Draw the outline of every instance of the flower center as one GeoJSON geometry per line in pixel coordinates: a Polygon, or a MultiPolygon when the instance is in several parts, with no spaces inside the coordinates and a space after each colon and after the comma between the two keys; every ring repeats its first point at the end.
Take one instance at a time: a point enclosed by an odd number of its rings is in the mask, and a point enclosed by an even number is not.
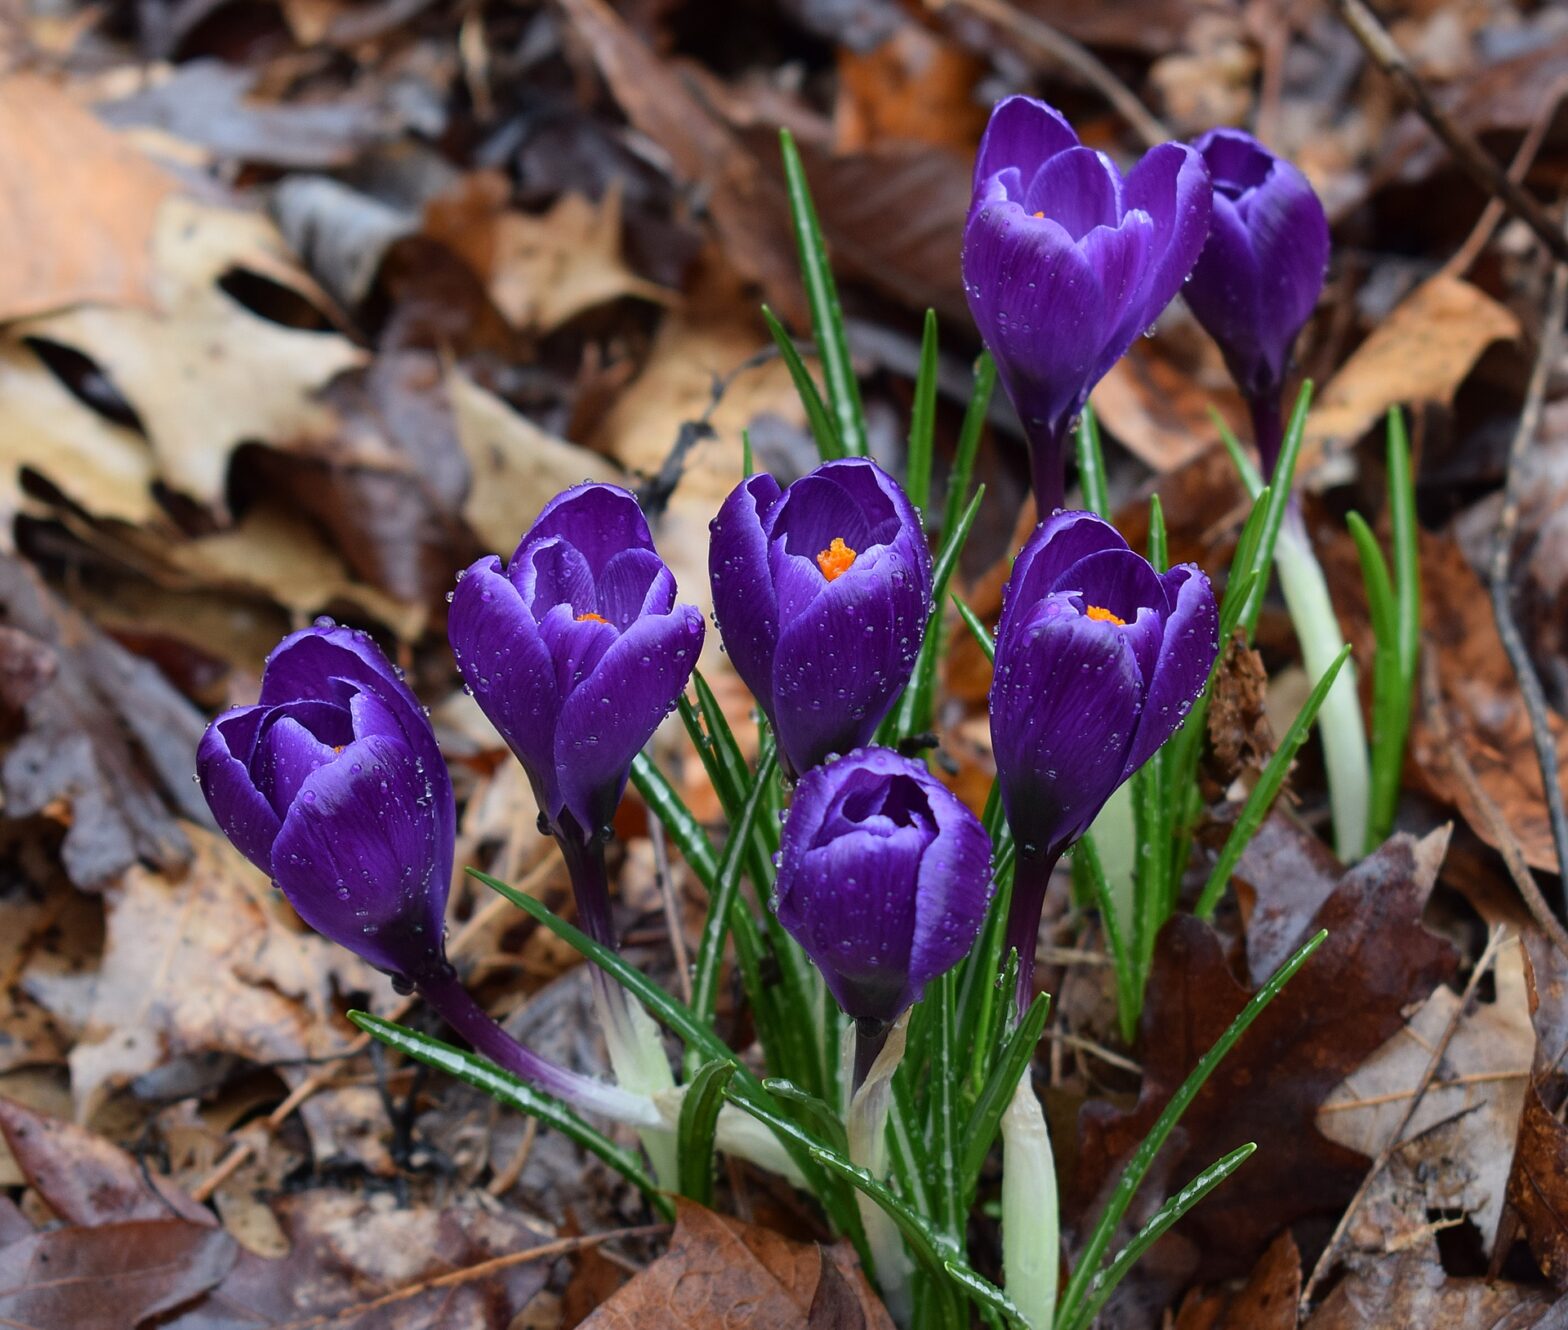
{"type": "Polygon", "coordinates": [[[1043,219],[1045,216],[1044,210],[1040,210],[1031,214],[1033,218],[1039,219],[1043,219]]]}
{"type": "Polygon", "coordinates": [[[589,621],[607,624],[607,620],[598,614],[593,612],[586,612],[576,616],[576,621],[579,622],[589,621]]]}
{"type": "Polygon", "coordinates": [[[1109,610],[1100,606],[1089,604],[1086,608],[1085,612],[1088,619],[1106,622],[1119,626],[1126,626],[1126,621],[1109,610]]]}
{"type": "Polygon", "coordinates": [[[857,552],[847,546],[842,538],[835,537],[828,548],[821,551],[816,555],[816,561],[825,579],[830,582],[836,579],[851,567],[856,557],[857,552]]]}

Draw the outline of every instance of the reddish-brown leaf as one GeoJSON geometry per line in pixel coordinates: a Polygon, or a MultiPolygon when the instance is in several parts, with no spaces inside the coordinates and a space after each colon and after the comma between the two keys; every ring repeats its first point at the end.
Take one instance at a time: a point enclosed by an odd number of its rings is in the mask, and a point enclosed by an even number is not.
{"type": "Polygon", "coordinates": [[[134,1159],[101,1136],[68,1122],[39,1114],[13,1100],[0,1097],[0,1131],[27,1180],[59,1217],[74,1225],[91,1226],[140,1220],[166,1220],[176,1217],[210,1227],[217,1223],[211,1211],[189,1198],[179,1188],[138,1165],[134,1159]]]}
{"type": "Polygon", "coordinates": [[[1296,1330],[1297,1320],[1296,1309],[1301,1289],[1302,1276],[1300,1254],[1292,1235],[1287,1229],[1267,1249],[1244,1286],[1234,1294],[1218,1293],[1199,1298],[1189,1298],[1178,1315],[1174,1330],[1296,1330]]]}
{"type": "Polygon", "coordinates": [[[1568,1128],[1559,1117],[1568,1095],[1568,1072],[1561,1066],[1568,1043],[1568,961],[1533,929],[1524,936],[1527,983],[1536,1042],[1531,1079],[1525,1098],[1508,1186],[1508,1199],[1520,1221],[1539,1266],[1560,1290],[1568,1290],[1568,1128]]]}
{"type": "Polygon", "coordinates": [[[796,1242],[761,1227],[722,1217],[694,1204],[680,1202],[677,1227],[668,1252],[603,1304],[583,1325],[583,1330],[720,1330],[743,1324],[747,1330],[892,1330],[892,1321],[872,1292],[848,1247],[796,1242]]]}
{"type": "Polygon", "coordinates": [[[1092,1221],[1099,1198],[1192,1067],[1222,1033],[1275,963],[1274,950],[1288,952],[1321,927],[1330,937],[1242,1038],[1190,1106],[1166,1154],[1171,1192],[1227,1152],[1250,1140],[1259,1146],[1258,1154],[1191,1214],[1179,1230],[1201,1250],[1200,1276],[1212,1279],[1246,1270],[1263,1246],[1287,1225],[1307,1215],[1334,1215],[1366,1171],[1363,1157],[1323,1138],[1315,1127],[1316,1108],[1336,1085],[1403,1025],[1406,1006],[1427,996],[1456,966],[1453,948],[1421,925],[1421,917],[1447,838],[1437,833],[1421,842],[1401,834],[1340,879],[1321,904],[1296,905],[1296,875],[1257,873],[1252,883],[1259,911],[1278,919],[1268,957],[1252,956],[1248,983],[1238,983],[1214,931],[1188,915],[1175,918],[1160,935],[1141,1031],[1145,1076],[1139,1102],[1127,1112],[1099,1103],[1086,1107],[1081,1120],[1081,1159],[1072,1194],[1079,1222],[1092,1221]]]}
{"type": "Polygon", "coordinates": [[[14,1330],[133,1330],[155,1315],[172,1310],[217,1284],[233,1265],[237,1249],[232,1239],[220,1229],[168,1219],[58,1229],[29,1236],[0,1250],[0,1324],[14,1330]]]}

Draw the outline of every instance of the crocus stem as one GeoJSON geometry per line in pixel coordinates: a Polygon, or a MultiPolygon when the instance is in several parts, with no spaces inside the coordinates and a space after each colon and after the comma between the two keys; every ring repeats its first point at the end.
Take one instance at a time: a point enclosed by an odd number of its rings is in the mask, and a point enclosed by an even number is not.
{"type": "Polygon", "coordinates": [[[1043,520],[1063,505],[1065,490],[1064,438],[1048,434],[1042,426],[1029,431],[1029,443],[1031,482],[1036,502],[1037,520],[1043,520]]]}
{"type": "MultiPolygon", "coordinates": [[[[892,1078],[904,1054],[908,1020],[907,1010],[895,1023],[864,1039],[858,1025],[845,1037],[854,1044],[845,1050],[845,1062],[852,1061],[856,1069],[846,1123],[849,1159],[879,1180],[886,1175],[888,1159],[886,1132],[892,1097],[892,1078]],[[876,1042],[877,1049],[863,1075],[859,1074],[862,1045],[876,1042]]],[[[874,1264],[877,1283],[891,1316],[898,1325],[908,1327],[914,1310],[910,1282],[912,1266],[894,1222],[876,1203],[857,1191],[857,1204],[874,1264]]]]}
{"type": "Polygon", "coordinates": [[[854,1028],[854,1057],[851,1087],[851,1097],[859,1090],[864,1083],[876,1059],[886,1045],[891,1027],[885,1023],[874,1021],[856,1021],[854,1028]]]}
{"type": "Polygon", "coordinates": [[[1283,418],[1281,410],[1281,391],[1277,389],[1249,399],[1248,404],[1253,430],[1253,440],[1259,454],[1264,484],[1270,483],[1283,441],[1283,418]]]}
{"type": "MultiPolygon", "coordinates": [[[[1367,744],[1353,664],[1347,660],[1322,704],[1317,721],[1323,745],[1336,851],[1347,863],[1364,852],[1370,799],[1370,776],[1367,744]]],[[[1344,645],[1322,567],[1317,561],[1299,509],[1293,505],[1287,509],[1276,546],[1275,559],[1286,604],[1300,643],[1305,667],[1311,681],[1316,682],[1332,664],[1344,645]]]]}
{"type": "MultiPolygon", "coordinates": [[[[644,1096],[656,1096],[674,1088],[674,1080],[658,1028],[648,1013],[598,966],[590,966],[595,1008],[617,1083],[625,1090],[644,1096]]],[[[606,947],[616,946],[611,918],[608,881],[603,842],[597,838],[585,841],[568,830],[557,834],[572,884],[574,897],[585,932],[606,947]]],[[[663,1128],[640,1129],[639,1135],[660,1182],[672,1191],[678,1187],[677,1135],[663,1128]]]]}
{"type": "Polygon", "coordinates": [[[1003,1145],[1002,1216],[1003,1265],[1006,1291],[1031,1330],[1051,1330],[1056,1308],[1060,1265],[1058,1198],[1053,1152],[1043,1111],[1032,1085],[1030,1069],[1026,1066],[1001,1121],[1003,1145]]]}
{"type": "Polygon", "coordinates": [[[649,1095],[614,1086],[563,1068],[539,1055],[507,1034],[482,1008],[449,968],[421,977],[416,986],[426,1001],[452,1028],[480,1054],[537,1089],[582,1110],[639,1128],[658,1125],[662,1118],[649,1095]]]}
{"type": "Polygon", "coordinates": [[[1062,852],[1062,846],[1043,850],[1030,846],[1021,846],[1017,854],[1004,948],[1016,950],[1018,955],[1017,986],[1015,992],[1015,1009],[1019,1019],[1026,1013],[1033,998],[1033,974],[1039,927],[1045,895],[1054,868],[1062,852]]]}

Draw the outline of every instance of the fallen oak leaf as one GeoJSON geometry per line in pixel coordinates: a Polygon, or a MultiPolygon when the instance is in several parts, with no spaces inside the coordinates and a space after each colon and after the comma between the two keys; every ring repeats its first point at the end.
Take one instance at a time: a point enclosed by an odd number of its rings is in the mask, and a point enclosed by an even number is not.
{"type": "MultiPolygon", "coordinates": [[[[1267,1239],[1307,1215],[1331,1215],[1350,1197],[1365,1172],[1365,1158],[1323,1137],[1314,1126],[1318,1107],[1339,1082],[1403,1025],[1406,1005],[1424,999],[1456,966],[1454,949],[1422,926],[1420,918],[1446,847],[1446,832],[1436,832],[1419,842],[1401,833],[1343,877],[1306,919],[1291,948],[1322,928],[1330,935],[1311,960],[1257,1019],[1187,1108],[1170,1151],[1170,1192],[1242,1142],[1257,1141],[1258,1154],[1183,1221],[1180,1231],[1203,1253],[1199,1277],[1212,1280],[1245,1270],[1267,1239]]],[[[1260,981],[1256,959],[1250,962],[1250,983],[1237,983],[1216,932],[1189,915],[1167,923],[1157,943],[1140,1033],[1145,1076],[1137,1105],[1125,1111],[1103,1103],[1088,1104],[1080,1118],[1080,1162],[1070,1195],[1080,1225],[1093,1220],[1095,1198],[1103,1194],[1186,1075],[1240,1011],[1260,981]]],[[[1259,905],[1288,918],[1295,881],[1261,876],[1252,883],[1259,905]]]]}
{"type": "Polygon", "coordinates": [[[581,1325],[580,1330],[704,1330],[735,1325],[742,1308],[746,1330],[892,1330],[892,1320],[872,1293],[847,1244],[833,1246],[796,1242],[764,1228],[723,1217],[689,1201],[677,1199],[677,1226],[667,1253],[626,1284],[581,1325]]]}

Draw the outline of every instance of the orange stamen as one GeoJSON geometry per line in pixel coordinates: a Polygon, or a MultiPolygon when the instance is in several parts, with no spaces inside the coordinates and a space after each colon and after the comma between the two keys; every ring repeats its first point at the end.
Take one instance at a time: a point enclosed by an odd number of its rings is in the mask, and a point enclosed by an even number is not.
{"type": "Polygon", "coordinates": [[[1092,620],[1108,622],[1117,626],[1126,626],[1126,621],[1109,610],[1099,606],[1090,604],[1086,608],[1086,616],[1092,620]]]}
{"type": "Polygon", "coordinates": [[[857,552],[847,546],[842,538],[835,537],[828,548],[817,553],[816,560],[825,580],[831,582],[840,576],[852,566],[857,552]]]}
{"type": "Polygon", "coordinates": [[[1042,219],[1046,216],[1042,209],[1041,211],[1033,212],[1032,217],[1038,219],[1042,219]]]}
{"type": "Polygon", "coordinates": [[[577,622],[589,621],[608,624],[607,620],[598,614],[593,612],[586,612],[575,617],[577,622]]]}

